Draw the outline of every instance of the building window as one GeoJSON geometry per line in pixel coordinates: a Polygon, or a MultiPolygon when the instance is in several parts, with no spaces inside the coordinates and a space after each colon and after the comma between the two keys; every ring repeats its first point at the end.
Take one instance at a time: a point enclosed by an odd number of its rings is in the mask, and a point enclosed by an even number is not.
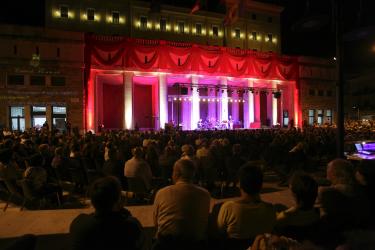
{"type": "Polygon", "coordinates": [[[160,30],[164,32],[166,31],[167,22],[165,18],[161,19],[160,20],[160,30]]]}
{"type": "Polygon", "coordinates": [[[46,107],[44,106],[32,106],[31,112],[31,116],[32,126],[34,128],[41,129],[46,121],[46,107]]]}
{"type": "Polygon", "coordinates": [[[45,84],[45,77],[43,76],[30,76],[30,85],[37,86],[44,86],[45,84]]]}
{"type": "Polygon", "coordinates": [[[24,85],[24,75],[8,75],[7,80],[7,84],[10,85],[24,85]]]}
{"type": "Polygon", "coordinates": [[[273,21],[273,17],[268,17],[268,23],[272,23],[273,21]]]}
{"type": "Polygon", "coordinates": [[[252,13],[251,18],[252,20],[256,20],[257,19],[257,15],[254,13],[252,13]]]}
{"type": "Polygon", "coordinates": [[[90,21],[94,21],[95,19],[95,9],[91,8],[87,9],[87,20],[90,21]]]}
{"type": "Polygon", "coordinates": [[[39,55],[40,51],[39,50],[39,46],[36,46],[35,49],[35,54],[38,55],[39,55]]]}
{"type": "Polygon", "coordinates": [[[113,11],[112,14],[112,23],[115,24],[119,24],[120,20],[120,13],[117,11],[113,11]]]}
{"type": "Polygon", "coordinates": [[[309,89],[309,95],[311,96],[315,96],[315,90],[313,89],[309,89]]]}
{"type": "Polygon", "coordinates": [[[56,77],[52,76],[51,79],[51,85],[54,86],[65,86],[66,82],[66,81],[65,77],[56,77]]]}
{"type": "Polygon", "coordinates": [[[315,110],[309,110],[309,115],[308,113],[309,117],[308,124],[310,125],[314,125],[315,119],[315,110]]]}
{"type": "Polygon", "coordinates": [[[61,130],[65,130],[66,129],[65,127],[66,117],[67,111],[65,106],[53,106],[52,109],[52,120],[54,128],[61,130]]]}
{"type": "Polygon", "coordinates": [[[180,33],[184,33],[185,29],[183,28],[185,28],[184,23],[183,21],[179,21],[178,24],[178,32],[180,33]]]}
{"type": "Polygon", "coordinates": [[[317,121],[318,125],[322,125],[323,123],[323,110],[317,110],[317,114],[318,118],[317,116],[317,121]]]}
{"type": "Polygon", "coordinates": [[[330,125],[332,124],[332,110],[326,110],[326,122],[324,122],[330,125]]]}
{"type": "Polygon", "coordinates": [[[56,57],[60,57],[60,48],[57,48],[56,51],[56,57]]]}
{"type": "Polygon", "coordinates": [[[141,29],[147,29],[147,21],[148,21],[146,16],[141,16],[140,19],[140,25],[141,29]]]}
{"type": "Polygon", "coordinates": [[[68,18],[69,14],[69,10],[68,6],[64,5],[60,6],[60,18],[68,18]]]}
{"type": "Polygon", "coordinates": [[[195,26],[196,32],[197,35],[202,35],[202,24],[198,23],[197,22],[195,26]]]}
{"type": "Polygon", "coordinates": [[[322,90],[318,90],[318,96],[324,96],[324,91],[322,90]]]}
{"type": "Polygon", "coordinates": [[[25,116],[24,107],[20,106],[12,106],[11,105],[9,115],[10,113],[10,127],[12,130],[23,131],[25,130],[25,116]]]}
{"type": "Polygon", "coordinates": [[[236,39],[240,39],[241,37],[241,30],[238,28],[236,28],[235,31],[235,37],[236,39]]]}
{"type": "Polygon", "coordinates": [[[289,112],[286,110],[284,110],[283,113],[283,127],[287,127],[289,123],[289,112]]]}
{"type": "Polygon", "coordinates": [[[254,41],[258,40],[257,39],[257,33],[258,32],[255,31],[251,32],[250,39],[254,41]]]}
{"type": "Polygon", "coordinates": [[[272,34],[267,34],[266,42],[272,42],[273,36],[272,34]]]}
{"type": "Polygon", "coordinates": [[[333,93],[332,90],[328,90],[327,92],[327,96],[330,97],[334,94],[333,93]]]}
{"type": "Polygon", "coordinates": [[[214,37],[218,37],[219,35],[219,30],[218,26],[213,26],[212,29],[213,35],[214,37]]]}
{"type": "Polygon", "coordinates": [[[16,55],[17,55],[18,52],[17,45],[14,45],[13,50],[13,54],[16,55]]]}

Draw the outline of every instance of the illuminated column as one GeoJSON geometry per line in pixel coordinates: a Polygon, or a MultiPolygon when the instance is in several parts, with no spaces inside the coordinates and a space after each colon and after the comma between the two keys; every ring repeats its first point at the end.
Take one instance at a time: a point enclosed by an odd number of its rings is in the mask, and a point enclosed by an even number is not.
{"type": "MultiPolygon", "coordinates": [[[[220,121],[228,121],[228,97],[227,88],[224,92],[222,92],[221,96],[220,117],[220,121]]],[[[222,78],[221,81],[221,86],[227,86],[227,78],[222,78]]]]}
{"type": "Polygon", "coordinates": [[[217,119],[216,114],[216,93],[215,89],[210,89],[208,93],[208,97],[210,101],[208,103],[208,115],[209,119],[215,118],[216,119],[217,119]]]}
{"type": "Polygon", "coordinates": [[[196,76],[192,76],[191,80],[193,87],[193,89],[191,95],[192,99],[191,104],[191,113],[190,128],[191,130],[195,130],[198,126],[198,124],[200,117],[200,111],[199,94],[197,90],[198,88],[197,86],[199,82],[199,78],[196,76]]]}
{"type": "Polygon", "coordinates": [[[47,121],[49,125],[49,126],[50,131],[53,127],[52,111],[52,106],[50,105],[46,105],[46,121],[47,121]]]}
{"type": "Polygon", "coordinates": [[[87,95],[86,114],[86,130],[89,131],[94,131],[96,130],[95,123],[95,90],[96,74],[93,72],[91,72],[90,77],[88,80],[87,87],[87,95]]]}
{"type": "Polygon", "coordinates": [[[31,115],[31,111],[32,107],[30,105],[26,105],[25,107],[24,105],[24,110],[25,114],[24,112],[25,120],[25,129],[28,129],[32,127],[31,115]]]}
{"type": "MultiPolygon", "coordinates": [[[[273,95],[271,95],[272,101],[272,125],[276,125],[278,122],[278,100],[276,97],[275,99],[273,95]]],[[[275,83],[273,83],[272,86],[275,91],[277,88],[277,84],[275,83]]]]}
{"type": "MultiPolygon", "coordinates": [[[[246,97],[244,105],[244,128],[250,128],[250,124],[254,122],[254,96],[253,92],[249,91],[248,92],[245,96],[246,97]]],[[[253,87],[253,82],[250,80],[248,80],[248,87],[253,87]]]]}
{"type": "Polygon", "coordinates": [[[269,121],[269,124],[266,125],[272,126],[273,124],[273,100],[272,100],[273,98],[272,91],[270,90],[266,92],[267,94],[266,93],[267,109],[267,121],[269,121]]]}
{"type": "Polygon", "coordinates": [[[169,122],[168,121],[168,104],[167,87],[166,74],[164,73],[160,73],[159,76],[159,121],[160,123],[159,124],[160,128],[164,129],[165,123],[169,122]]]}
{"type": "Polygon", "coordinates": [[[232,94],[232,119],[235,123],[236,122],[239,120],[239,104],[238,100],[239,94],[238,96],[237,90],[233,90],[235,91],[232,94]]]}
{"type": "Polygon", "coordinates": [[[260,123],[261,122],[260,117],[260,94],[259,90],[255,90],[254,101],[254,122],[260,123]]]}
{"type": "Polygon", "coordinates": [[[132,129],[134,128],[133,121],[133,72],[125,72],[124,75],[124,124],[124,128],[127,129],[132,129]]]}

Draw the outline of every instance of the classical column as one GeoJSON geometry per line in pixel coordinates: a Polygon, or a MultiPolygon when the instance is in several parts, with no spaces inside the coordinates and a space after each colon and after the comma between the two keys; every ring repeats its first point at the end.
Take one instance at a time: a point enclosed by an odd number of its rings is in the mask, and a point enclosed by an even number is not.
{"type": "Polygon", "coordinates": [[[259,90],[255,90],[254,101],[254,122],[260,123],[261,122],[260,117],[260,94],[259,90]]]}
{"type": "Polygon", "coordinates": [[[191,104],[191,109],[190,124],[190,128],[191,130],[195,130],[198,126],[198,124],[200,117],[200,103],[198,89],[199,80],[198,76],[193,75],[191,79],[192,85],[193,86],[191,95],[192,99],[191,104]]]}
{"type": "Polygon", "coordinates": [[[46,105],[46,120],[49,125],[49,129],[52,130],[53,126],[52,111],[52,106],[50,105],[46,105]]]}
{"type": "Polygon", "coordinates": [[[24,110],[25,114],[24,112],[25,120],[25,130],[30,129],[32,127],[31,114],[32,112],[31,111],[32,107],[30,105],[26,105],[25,107],[24,105],[24,110]]]}
{"type": "Polygon", "coordinates": [[[267,94],[266,93],[267,111],[267,121],[269,121],[269,124],[266,125],[272,126],[273,124],[273,98],[272,91],[270,90],[266,92],[267,94]]]}
{"type": "MultiPolygon", "coordinates": [[[[278,99],[273,97],[275,96],[273,95],[271,95],[272,101],[272,125],[276,125],[278,122],[278,99]]],[[[275,83],[273,83],[272,86],[275,91],[277,88],[277,84],[275,83]]]]}
{"type": "Polygon", "coordinates": [[[231,114],[233,122],[237,122],[238,120],[239,105],[238,104],[238,95],[237,90],[233,90],[233,92],[231,96],[232,101],[231,110],[231,114]]]}
{"type": "Polygon", "coordinates": [[[208,92],[208,100],[209,98],[208,107],[208,118],[210,119],[215,118],[215,120],[217,119],[216,114],[216,90],[214,89],[209,89],[208,92]]]}
{"type": "Polygon", "coordinates": [[[132,129],[134,128],[133,119],[133,72],[125,72],[124,75],[124,128],[127,129],[132,129]]]}
{"type": "Polygon", "coordinates": [[[168,98],[167,87],[166,74],[164,73],[160,73],[159,76],[159,124],[160,128],[164,129],[165,127],[165,125],[168,121],[168,98]]]}
{"type": "Polygon", "coordinates": [[[88,80],[87,87],[87,93],[86,116],[86,130],[89,131],[95,131],[97,127],[96,128],[95,109],[95,90],[96,78],[96,74],[93,72],[91,72],[90,77],[88,80]]]}
{"type": "MultiPolygon", "coordinates": [[[[248,91],[246,95],[244,95],[244,101],[245,99],[244,108],[244,128],[248,129],[249,127],[250,129],[250,124],[254,122],[254,96],[253,92],[249,91],[248,91]]],[[[250,80],[248,80],[248,86],[249,88],[253,87],[253,82],[250,80]]]]}
{"type": "MultiPolygon", "coordinates": [[[[220,111],[220,121],[228,121],[228,93],[226,88],[221,94],[221,102],[220,111]]],[[[227,88],[227,79],[228,78],[225,77],[221,78],[221,86],[227,88]]]]}

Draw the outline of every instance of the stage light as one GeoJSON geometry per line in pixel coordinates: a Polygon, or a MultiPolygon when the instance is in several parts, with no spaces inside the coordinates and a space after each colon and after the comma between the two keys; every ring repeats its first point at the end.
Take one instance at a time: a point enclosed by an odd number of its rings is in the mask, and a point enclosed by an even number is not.
{"type": "Polygon", "coordinates": [[[179,101],[183,100],[181,99],[183,98],[179,98],[179,101]]]}
{"type": "Polygon", "coordinates": [[[207,101],[205,100],[207,99],[203,98],[203,102],[207,101]]]}
{"type": "Polygon", "coordinates": [[[178,100],[176,99],[178,98],[174,98],[174,101],[178,100]]]}
{"type": "Polygon", "coordinates": [[[187,101],[187,98],[184,98],[184,101],[187,101]]]}

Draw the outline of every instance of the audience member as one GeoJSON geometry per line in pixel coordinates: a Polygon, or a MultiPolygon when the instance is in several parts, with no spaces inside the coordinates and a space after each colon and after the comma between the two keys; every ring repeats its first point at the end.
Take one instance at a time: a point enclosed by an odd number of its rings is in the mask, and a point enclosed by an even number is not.
{"type": "Polygon", "coordinates": [[[143,152],[142,148],[138,147],[132,149],[132,151],[133,157],[125,163],[124,172],[124,176],[128,178],[135,178],[141,180],[145,186],[146,189],[149,190],[151,189],[152,174],[151,169],[148,163],[144,160],[143,156],[143,152]]]}
{"type": "Polygon", "coordinates": [[[175,163],[173,171],[173,177],[174,185],[169,186],[162,189],[157,192],[154,203],[154,221],[156,229],[156,237],[157,241],[155,245],[155,249],[198,249],[202,247],[207,235],[208,218],[210,206],[210,195],[206,190],[192,183],[195,171],[195,167],[192,161],[184,159],[180,159],[175,163]]]}
{"type": "Polygon", "coordinates": [[[92,204],[95,208],[95,212],[91,214],[81,214],[73,220],[70,226],[70,234],[72,242],[72,250],[116,250],[125,249],[134,250],[141,249],[144,242],[143,230],[141,225],[135,218],[131,216],[130,212],[124,208],[121,203],[121,187],[119,181],[113,177],[105,177],[97,180],[92,184],[90,191],[90,197],[92,204]]]}

